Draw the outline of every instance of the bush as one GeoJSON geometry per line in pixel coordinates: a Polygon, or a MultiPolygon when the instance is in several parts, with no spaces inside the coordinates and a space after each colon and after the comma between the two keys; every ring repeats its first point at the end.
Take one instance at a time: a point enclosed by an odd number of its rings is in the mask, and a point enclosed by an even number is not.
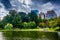
{"type": "Polygon", "coordinates": [[[33,22],[29,22],[28,24],[30,29],[31,28],[36,28],[36,24],[33,20],[33,22]]]}
{"type": "Polygon", "coordinates": [[[28,24],[29,23],[25,22],[24,21],[23,26],[25,29],[28,28],[28,24]]]}
{"type": "Polygon", "coordinates": [[[58,22],[56,21],[49,21],[49,26],[50,28],[54,28],[57,27],[58,22]]]}
{"type": "Polygon", "coordinates": [[[4,29],[8,30],[12,30],[13,25],[8,23],[9,24],[5,25],[4,29]]]}
{"type": "Polygon", "coordinates": [[[41,24],[40,22],[38,26],[42,28],[46,27],[45,26],[45,23],[41,22],[41,24]]]}
{"type": "Polygon", "coordinates": [[[24,28],[36,28],[36,23],[34,22],[27,22],[29,23],[25,22],[23,24],[24,28]]]}

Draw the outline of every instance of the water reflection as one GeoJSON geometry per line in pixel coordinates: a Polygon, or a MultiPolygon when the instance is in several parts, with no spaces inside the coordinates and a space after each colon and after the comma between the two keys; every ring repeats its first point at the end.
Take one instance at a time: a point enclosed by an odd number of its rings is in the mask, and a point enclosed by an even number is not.
{"type": "Polygon", "coordinates": [[[33,31],[19,31],[21,32],[15,31],[11,31],[7,32],[0,32],[0,40],[59,40],[59,38],[58,33],[54,32],[45,32],[33,31]]]}

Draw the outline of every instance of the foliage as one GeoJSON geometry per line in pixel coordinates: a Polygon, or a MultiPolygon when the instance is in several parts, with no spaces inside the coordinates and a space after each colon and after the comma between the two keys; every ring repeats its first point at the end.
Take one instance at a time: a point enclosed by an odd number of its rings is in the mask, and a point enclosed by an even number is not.
{"type": "Polygon", "coordinates": [[[42,22],[41,23],[40,22],[38,26],[42,28],[46,27],[45,26],[45,24],[46,23],[42,22]]]}
{"type": "Polygon", "coordinates": [[[15,26],[13,27],[20,28],[21,28],[22,21],[19,15],[17,15],[19,14],[15,15],[12,21],[12,24],[15,26]]]}
{"type": "Polygon", "coordinates": [[[20,16],[19,15],[15,10],[11,10],[9,13],[9,15],[5,16],[3,19],[4,26],[5,25],[8,23],[14,24],[13,25],[14,28],[19,27],[21,28],[22,21],[20,16]]]}
{"type": "Polygon", "coordinates": [[[31,21],[35,21],[37,24],[38,17],[36,13],[32,12],[30,13],[28,13],[29,20],[31,21]]]}
{"type": "Polygon", "coordinates": [[[22,22],[29,22],[29,19],[27,14],[23,12],[20,12],[18,13],[21,17],[22,22]]]}
{"type": "Polygon", "coordinates": [[[25,29],[28,28],[28,24],[29,23],[25,22],[24,21],[23,26],[25,29]]]}
{"type": "Polygon", "coordinates": [[[0,28],[4,28],[4,25],[2,20],[0,20],[0,28]]]}
{"type": "Polygon", "coordinates": [[[14,10],[10,10],[8,15],[7,15],[3,18],[4,19],[0,21],[0,27],[3,28],[3,27],[6,28],[3,26],[7,26],[5,25],[9,23],[12,24],[14,28],[37,28],[37,26],[40,27],[45,28],[43,27],[47,26],[51,28],[54,28],[58,26],[59,28],[60,26],[60,17],[56,18],[47,19],[49,20],[39,18],[37,14],[35,12],[31,12],[27,14],[24,12],[18,12],[14,10]]]}
{"type": "Polygon", "coordinates": [[[39,26],[39,23],[43,22],[41,21],[43,20],[39,17],[37,21],[37,24],[35,25],[39,26]]]}
{"type": "Polygon", "coordinates": [[[58,23],[58,24],[56,25],[60,27],[60,15],[57,19],[58,23]]]}
{"type": "Polygon", "coordinates": [[[17,13],[17,11],[15,10],[10,10],[9,12],[9,16],[10,15],[14,17],[17,13]]]}
{"type": "Polygon", "coordinates": [[[28,24],[30,28],[36,28],[36,24],[33,20],[33,22],[29,22],[28,24]]]}
{"type": "Polygon", "coordinates": [[[59,18],[60,20],[59,16],[58,18],[54,18],[49,20],[49,26],[53,28],[57,27],[58,25],[59,27],[59,22],[60,22],[59,18]]]}
{"type": "Polygon", "coordinates": [[[57,21],[50,21],[49,24],[49,26],[53,28],[56,27],[57,27],[57,21]]]}
{"type": "Polygon", "coordinates": [[[27,22],[29,23],[25,22],[23,24],[24,28],[35,28],[36,27],[36,23],[34,22],[27,22]]]}
{"type": "Polygon", "coordinates": [[[13,27],[13,25],[8,23],[9,24],[5,25],[4,29],[9,30],[11,30],[13,27]]]}

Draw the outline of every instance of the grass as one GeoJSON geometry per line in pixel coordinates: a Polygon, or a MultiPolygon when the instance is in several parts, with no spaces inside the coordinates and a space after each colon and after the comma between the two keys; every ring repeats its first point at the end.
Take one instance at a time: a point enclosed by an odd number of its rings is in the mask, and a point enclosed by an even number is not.
{"type": "Polygon", "coordinates": [[[55,27],[57,28],[48,28],[48,31],[54,31],[58,29],[60,29],[59,27],[55,27]]]}
{"type": "Polygon", "coordinates": [[[58,32],[54,30],[60,29],[57,27],[55,28],[41,28],[29,29],[20,29],[18,28],[10,30],[1,29],[0,31],[37,31],[48,32],[58,32]]]}
{"type": "Polygon", "coordinates": [[[42,31],[44,30],[40,28],[38,29],[16,29],[13,31],[18,31],[16,30],[21,31],[42,31]]]}

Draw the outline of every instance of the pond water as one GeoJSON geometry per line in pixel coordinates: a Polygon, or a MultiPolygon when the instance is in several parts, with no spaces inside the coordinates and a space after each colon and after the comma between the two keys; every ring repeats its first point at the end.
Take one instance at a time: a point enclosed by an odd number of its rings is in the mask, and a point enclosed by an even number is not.
{"type": "Polygon", "coordinates": [[[9,31],[7,32],[0,32],[0,40],[60,40],[59,34],[60,34],[60,32],[58,33],[56,32],[45,32],[33,31],[9,31]]]}

